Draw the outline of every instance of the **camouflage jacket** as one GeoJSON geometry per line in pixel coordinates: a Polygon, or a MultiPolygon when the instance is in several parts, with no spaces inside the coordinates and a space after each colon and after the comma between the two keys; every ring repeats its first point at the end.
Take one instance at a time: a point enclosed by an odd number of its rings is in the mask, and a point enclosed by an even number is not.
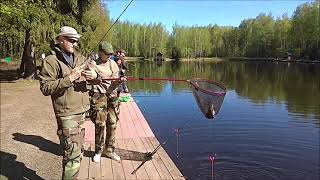
{"type": "MultiPolygon", "coordinates": [[[[98,79],[111,78],[118,78],[119,76],[119,69],[117,65],[113,60],[109,59],[108,60],[106,63],[102,62],[100,58],[98,59],[97,59],[95,63],[94,68],[98,75],[98,79]]],[[[98,92],[102,94],[105,94],[113,96],[115,93],[116,95],[116,91],[115,91],[119,85],[119,82],[117,81],[112,81],[102,80],[101,84],[93,85],[93,90],[94,92],[98,92]]]]}
{"type": "Polygon", "coordinates": [[[79,54],[75,52],[74,57],[74,65],[75,67],[71,67],[64,58],[62,53],[59,48],[56,47],[53,54],[46,57],[43,61],[42,68],[39,76],[40,80],[40,89],[44,96],[51,96],[54,111],[57,117],[66,116],[77,114],[85,112],[90,108],[89,95],[87,90],[85,78],[81,76],[80,80],[77,80],[72,83],[68,77],[72,70],[74,68],[81,65],[85,60],[85,58],[79,54]]]}

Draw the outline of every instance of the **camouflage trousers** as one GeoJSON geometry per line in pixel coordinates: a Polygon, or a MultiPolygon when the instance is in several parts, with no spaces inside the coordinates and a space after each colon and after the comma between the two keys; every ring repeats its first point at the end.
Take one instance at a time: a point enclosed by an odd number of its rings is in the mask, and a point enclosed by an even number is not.
{"type": "Polygon", "coordinates": [[[64,152],[62,166],[63,164],[63,172],[62,179],[77,179],[80,167],[82,157],[83,147],[85,132],[84,126],[85,114],[80,114],[76,115],[61,117],[57,117],[58,128],[57,132],[60,142],[60,144],[64,152]]]}
{"type": "Polygon", "coordinates": [[[113,152],[115,147],[115,132],[117,125],[118,119],[118,113],[117,115],[116,110],[118,106],[118,101],[116,96],[110,97],[108,97],[104,94],[95,93],[95,94],[91,96],[90,118],[94,122],[95,126],[95,152],[98,153],[102,153],[105,147],[107,152],[113,152]]]}

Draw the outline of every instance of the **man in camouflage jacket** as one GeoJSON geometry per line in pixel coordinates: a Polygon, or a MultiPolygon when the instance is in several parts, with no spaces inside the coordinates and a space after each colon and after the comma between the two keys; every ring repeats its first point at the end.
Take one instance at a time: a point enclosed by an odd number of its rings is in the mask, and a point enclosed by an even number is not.
{"type": "Polygon", "coordinates": [[[74,48],[80,36],[74,28],[66,26],[64,26],[56,38],[56,44],[53,51],[53,54],[46,57],[43,61],[42,69],[40,73],[40,89],[45,96],[51,96],[53,107],[57,122],[58,128],[57,132],[61,146],[64,151],[63,160],[63,172],[62,179],[76,179],[79,171],[83,148],[84,136],[85,131],[83,126],[85,117],[85,112],[89,110],[90,106],[89,97],[86,86],[86,80],[81,74],[83,70],[81,66],[85,60],[85,58],[76,52],[74,48]]]}
{"type": "Polygon", "coordinates": [[[99,162],[103,151],[105,148],[105,155],[110,158],[117,161],[121,160],[119,156],[114,152],[115,134],[117,123],[119,119],[116,111],[118,104],[117,89],[121,82],[125,81],[125,77],[120,77],[121,81],[116,80],[112,81],[103,79],[114,78],[119,78],[119,69],[115,61],[111,59],[113,53],[113,48],[111,44],[107,42],[102,42],[99,46],[99,58],[90,65],[89,64],[90,69],[83,72],[86,79],[102,79],[100,82],[101,83],[93,85],[91,92],[90,90],[91,101],[90,116],[95,125],[95,155],[93,158],[93,162],[99,162]]]}

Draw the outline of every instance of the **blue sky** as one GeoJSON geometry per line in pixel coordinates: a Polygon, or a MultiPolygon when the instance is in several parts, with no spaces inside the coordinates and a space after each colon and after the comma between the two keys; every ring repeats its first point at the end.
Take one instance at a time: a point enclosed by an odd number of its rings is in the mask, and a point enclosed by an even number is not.
{"type": "MultiPolygon", "coordinates": [[[[271,13],[275,18],[280,17],[286,12],[290,18],[297,6],[306,2],[314,2],[311,0],[269,0],[259,1],[251,0],[247,1],[243,0],[233,0],[235,1],[227,0],[197,0],[161,0],[163,1],[155,0],[134,0],[125,13],[121,16],[120,20],[122,21],[126,20],[137,23],[160,23],[164,24],[167,30],[171,31],[172,27],[175,22],[180,25],[193,26],[191,25],[205,26],[210,24],[216,24],[220,26],[238,26],[243,19],[254,18],[260,13],[271,13]]],[[[130,1],[128,0],[104,0],[109,12],[110,17],[116,19],[121,13],[130,1]]]]}

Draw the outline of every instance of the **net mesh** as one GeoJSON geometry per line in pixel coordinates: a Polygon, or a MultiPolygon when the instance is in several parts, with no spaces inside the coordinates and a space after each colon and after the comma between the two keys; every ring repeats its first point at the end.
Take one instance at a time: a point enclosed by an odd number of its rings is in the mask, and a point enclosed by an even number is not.
{"type": "Polygon", "coordinates": [[[190,83],[192,88],[193,94],[201,111],[205,116],[206,117],[210,119],[214,118],[218,113],[223,102],[226,92],[226,88],[222,85],[213,81],[208,80],[204,79],[193,79],[189,80],[190,83]]]}

